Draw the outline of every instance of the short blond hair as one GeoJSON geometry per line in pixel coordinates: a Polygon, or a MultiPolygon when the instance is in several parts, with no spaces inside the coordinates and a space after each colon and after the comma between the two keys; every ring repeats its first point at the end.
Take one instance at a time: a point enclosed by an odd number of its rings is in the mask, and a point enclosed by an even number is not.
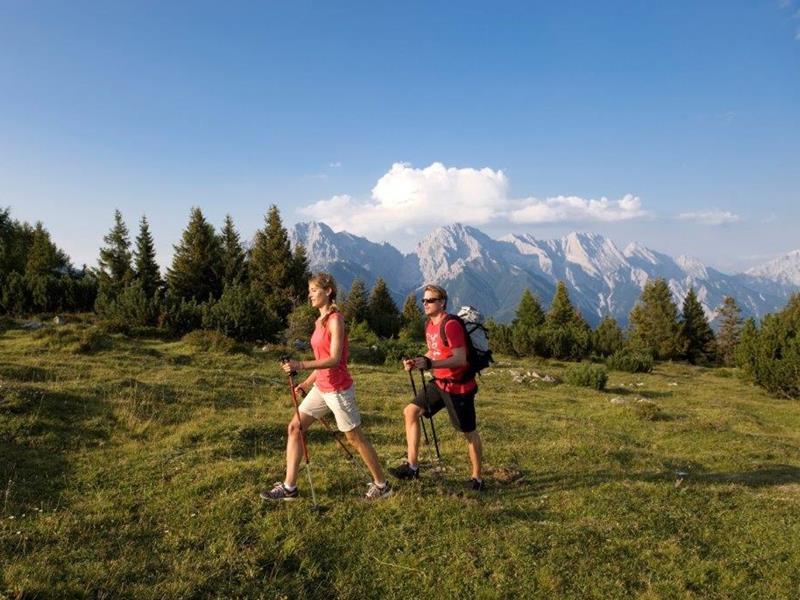
{"type": "Polygon", "coordinates": [[[424,287],[423,292],[428,291],[434,291],[443,302],[443,307],[446,308],[448,296],[446,291],[443,287],[433,284],[429,284],[424,287]]]}

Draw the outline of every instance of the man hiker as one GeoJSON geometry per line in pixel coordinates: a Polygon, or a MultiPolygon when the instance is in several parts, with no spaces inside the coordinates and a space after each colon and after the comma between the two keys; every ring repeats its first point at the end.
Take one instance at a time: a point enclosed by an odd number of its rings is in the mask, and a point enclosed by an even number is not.
{"type": "Polygon", "coordinates": [[[447,292],[441,287],[433,284],[425,286],[422,301],[427,320],[425,330],[428,351],[425,356],[403,360],[404,368],[408,371],[415,369],[431,370],[434,379],[425,382],[423,387],[412,401],[403,410],[407,442],[407,460],[398,467],[390,469],[390,473],[400,479],[414,479],[419,476],[418,453],[420,438],[420,416],[431,417],[443,408],[447,409],[452,425],[466,437],[471,465],[471,479],[466,483],[469,488],[476,491],[484,491],[484,483],[481,476],[482,443],[476,428],[476,419],[474,401],[477,389],[475,378],[468,365],[466,333],[465,328],[459,320],[446,312],[447,302],[447,292]]]}

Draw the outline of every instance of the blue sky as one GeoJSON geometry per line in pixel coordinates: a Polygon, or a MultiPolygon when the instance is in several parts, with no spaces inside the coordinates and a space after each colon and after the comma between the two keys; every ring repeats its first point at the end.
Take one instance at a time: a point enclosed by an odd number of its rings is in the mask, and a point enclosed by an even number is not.
{"type": "Polygon", "coordinates": [[[246,239],[252,235],[270,204],[278,204],[286,224],[313,219],[409,250],[431,228],[460,220],[498,237],[512,231],[550,238],[575,230],[606,233],[622,246],[635,240],[670,254],[688,253],[728,272],[756,264],[800,246],[800,0],[463,3],[441,2],[32,2],[0,1],[0,206],[10,206],[16,219],[42,220],[76,264],[93,264],[116,207],[121,209],[134,235],[140,215],[148,215],[163,267],[195,204],[218,226],[229,212],[246,239]]]}

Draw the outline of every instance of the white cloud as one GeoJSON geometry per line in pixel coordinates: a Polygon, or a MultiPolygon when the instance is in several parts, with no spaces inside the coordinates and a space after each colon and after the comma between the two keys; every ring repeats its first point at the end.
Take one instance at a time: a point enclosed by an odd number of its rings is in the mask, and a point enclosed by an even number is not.
{"type": "Polygon", "coordinates": [[[392,234],[412,235],[442,223],[457,222],[475,225],[509,222],[517,223],[608,222],[634,219],[647,216],[638,197],[628,194],[616,202],[603,198],[597,200],[563,196],[541,200],[534,198],[513,199],[509,195],[509,180],[502,170],[447,167],[441,163],[436,162],[427,167],[419,169],[404,163],[395,163],[376,183],[368,200],[360,200],[348,195],[338,195],[302,208],[299,212],[306,217],[323,221],[336,230],[343,230],[362,235],[388,237],[392,234]]]}
{"type": "Polygon", "coordinates": [[[647,216],[647,212],[641,209],[641,200],[637,197],[629,194],[617,201],[611,201],[604,197],[598,200],[592,199],[587,200],[576,196],[561,196],[540,200],[532,197],[522,201],[523,206],[511,212],[508,218],[515,223],[529,223],[584,222],[590,221],[603,222],[611,222],[622,221],[640,218],[647,216]]]}
{"type": "Polygon", "coordinates": [[[404,163],[396,163],[376,182],[369,200],[358,200],[346,195],[335,196],[300,209],[301,214],[325,222],[333,228],[360,234],[380,232],[414,232],[416,227],[454,221],[478,225],[488,223],[506,208],[509,202],[507,198],[508,182],[502,170],[462,168],[448,168],[438,162],[421,170],[404,163]]]}
{"type": "Polygon", "coordinates": [[[343,164],[339,161],[333,161],[335,162],[330,162],[329,165],[330,168],[340,168],[342,165],[343,164]]]}
{"type": "Polygon", "coordinates": [[[708,225],[720,225],[742,221],[742,218],[738,215],[728,211],[723,211],[714,209],[705,211],[689,212],[682,213],[677,216],[677,219],[687,221],[693,221],[699,224],[708,225]]]}

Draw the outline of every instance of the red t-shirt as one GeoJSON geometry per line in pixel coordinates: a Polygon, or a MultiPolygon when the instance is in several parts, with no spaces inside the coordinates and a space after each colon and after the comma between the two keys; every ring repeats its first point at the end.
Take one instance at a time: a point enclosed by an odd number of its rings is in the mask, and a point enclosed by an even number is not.
{"type": "MultiPolygon", "coordinates": [[[[448,343],[447,347],[440,338],[441,321],[435,325],[429,318],[426,325],[426,342],[429,350],[428,355],[431,360],[440,360],[451,357],[453,353],[453,348],[466,348],[465,332],[462,326],[454,319],[448,320],[445,326],[445,332],[448,343]]],[[[445,391],[458,394],[468,393],[477,387],[474,375],[462,382],[462,378],[468,369],[467,365],[456,368],[434,368],[432,372],[438,386],[445,391]]]]}
{"type": "MultiPolygon", "coordinates": [[[[346,365],[349,354],[349,344],[346,331],[343,340],[343,346],[340,361],[335,367],[316,369],[316,376],[315,383],[319,390],[323,392],[344,391],[351,387],[353,382],[346,365]]],[[[328,326],[322,326],[322,316],[315,321],[315,329],[310,341],[316,360],[330,358],[331,342],[331,333],[328,326]]],[[[330,319],[339,319],[340,328],[345,329],[344,318],[341,313],[336,312],[329,315],[326,325],[330,323],[330,319]]]]}

